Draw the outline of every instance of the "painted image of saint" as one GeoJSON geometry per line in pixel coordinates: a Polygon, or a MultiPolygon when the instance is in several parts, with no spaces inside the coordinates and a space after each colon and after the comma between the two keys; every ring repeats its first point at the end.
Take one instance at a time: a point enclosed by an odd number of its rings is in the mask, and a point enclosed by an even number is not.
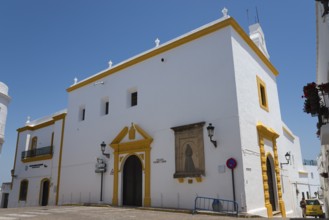
{"type": "Polygon", "coordinates": [[[190,145],[188,144],[187,144],[185,152],[185,172],[195,172],[195,167],[192,156],[193,156],[193,151],[190,145]]]}

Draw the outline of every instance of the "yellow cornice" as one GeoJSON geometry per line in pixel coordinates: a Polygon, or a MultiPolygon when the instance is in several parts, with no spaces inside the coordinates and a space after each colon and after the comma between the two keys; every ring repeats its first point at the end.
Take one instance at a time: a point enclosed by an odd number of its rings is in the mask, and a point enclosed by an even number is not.
{"type": "Polygon", "coordinates": [[[112,142],[110,145],[119,144],[124,138],[127,134],[129,129],[128,127],[124,127],[121,131],[112,142]]]}
{"type": "Polygon", "coordinates": [[[150,145],[152,142],[152,140],[148,140],[144,139],[146,140],[140,140],[129,142],[118,144],[113,144],[109,145],[114,149],[115,152],[124,153],[137,152],[141,151],[145,151],[146,149],[150,149],[150,145]]]}
{"type": "Polygon", "coordinates": [[[32,162],[44,160],[47,160],[52,159],[53,155],[51,154],[47,154],[49,155],[45,155],[33,157],[22,159],[22,161],[23,163],[32,162]]]}
{"type": "Polygon", "coordinates": [[[125,62],[120,65],[112,67],[112,68],[91,77],[72,86],[67,88],[67,92],[71,92],[101,79],[112,74],[146,60],[157,55],[165,52],[182,45],[209,34],[226,27],[231,26],[242,38],[258,56],[271,71],[276,77],[279,74],[275,67],[271,63],[254,43],[244,31],[238,23],[232,18],[227,19],[209,26],[203,29],[194,32],[177,40],[164,45],[145,53],[138,56],[125,62]]]}
{"type": "Polygon", "coordinates": [[[65,118],[67,113],[64,113],[57,115],[53,117],[53,120],[56,121],[61,120],[65,118]]]}
{"type": "Polygon", "coordinates": [[[28,130],[34,131],[35,130],[49,126],[54,124],[56,122],[53,120],[51,120],[37,125],[35,126],[27,126],[20,128],[17,129],[18,132],[22,132],[28,130]]]}
{"type": "Polygon", "coordinates": [[[265,138],[270,139],[274,139],[274,140],[278,138],[279,136],[279,134],[275,132],[272,128],[267,127],[260,122],[257,123],[257,128],[258,132],[264,136],[265,138]]]}
{"type": "Polygon", "coordinates": [[[269,60],[263,53],[255,44],[250,38],[236,21],[232,18],[232,22],[231,25],[239,34],[251,48],[271,71],[275,76],[278,76],[279,74],[278,70],[277,70],[269,60]]]}
{"type": "Polygon", "coordinates": [[[51,118],[53,119],[42,123],[35,126],[28,126],[30,125],[20,128],[17,129],[18,132],[22,132],[28,130],[32,131],[46,127],[54,124],[55,122],[56,121],[64,119],[66,117],[66,113],[62,113],[62,114],[57,115],[51,118]]]}

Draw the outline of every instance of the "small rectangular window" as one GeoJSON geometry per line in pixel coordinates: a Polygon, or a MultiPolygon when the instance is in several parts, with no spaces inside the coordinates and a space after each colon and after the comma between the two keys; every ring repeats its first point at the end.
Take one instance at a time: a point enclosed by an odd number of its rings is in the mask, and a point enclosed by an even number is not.
{"type": "Polygon", "coordinates": [[[137,105],[138,95],[137,91],[132,93],[131,94],[131,106],[136,106],[137,105]]]}
{"type": "Polygon", "coordinates": [[[267,105],[266,101],[266,97],[265,90],[264,86],[261,85],[260,87],[261,95],[261,101],[263,106],[266,106],[267,105]]]}
{"type": "Polygon", "coordinates": [[[80,121],[84,121],[86,116],[86,110],[85,105],[81,105],[79,108],[78,119],[80,121]]]}
{"type": "Polygon", "coordinates": [[[82,115],[81,120],[84,121],[85,119],[85,108],[83,108],[82,111],[82,115]]]}
{"type": "Polygon", "coordinates": [[[105,115],[108,115],[109,113],[109,101],[105,102],[105,115]]]}

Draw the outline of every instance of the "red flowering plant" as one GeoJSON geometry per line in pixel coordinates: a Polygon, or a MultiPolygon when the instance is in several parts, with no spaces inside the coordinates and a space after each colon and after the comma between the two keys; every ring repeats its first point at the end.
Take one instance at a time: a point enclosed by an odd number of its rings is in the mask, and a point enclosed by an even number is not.
{"type": "Polygon", "coordinates": [[[313,116],[317,116],[319,113],[321,105],[320,101],[321,101],[319,94],[319,90],[317,87],[316,83],[312,82],[313,83],[308,83],[303,89],[304,94],[303,98],[305,98],[304,107],[304,112],[308,113],[306,114],[310,114],[313,116]]]}
{"type": "Polygon", "coordinates": [[[320,136],[321,128],[322,125],[329,123],[329,110],[326,103],[326,100],[328,100],[329,92],[329,83],[326,83],[318,85],[316,83],[312,82],[303,87],[304,96],[301,98],[305,98],[303,111],[314,116],[318,116],[317,131],[316,133],[318,137],[320,136]]]}

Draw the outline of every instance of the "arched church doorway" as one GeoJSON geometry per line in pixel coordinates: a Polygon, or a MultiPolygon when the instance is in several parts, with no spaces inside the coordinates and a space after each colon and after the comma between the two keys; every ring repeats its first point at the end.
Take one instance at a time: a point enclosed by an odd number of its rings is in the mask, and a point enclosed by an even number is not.
{"type": "Polygon", "coordinates": [[[130,206],[142,206],[142,165],[139,158],[135,155],[132,155],[127,158],[124,165],[123,174],[123,205],[130,206]]]}
{"type": "Polygon", "coordinates": [[[267,157],[266,163],[267,171],[268,183],[269,195],[270,203],[272,207],[272,210],[275,211],[277,210],[275,199],[275,188],[274,184],[275,182],[275,178],[274,180],[275,174],[273,172],[272,164],[269,157],[267,157]]]}
{"type": "Polygon", "coordinates": [[[47,179],[45,179],[41,181],[40,190],[41,191],[40,198],[40,205],[43,206],[47,206],[48,204],[49,191],[50,181],[47,179]]]}

